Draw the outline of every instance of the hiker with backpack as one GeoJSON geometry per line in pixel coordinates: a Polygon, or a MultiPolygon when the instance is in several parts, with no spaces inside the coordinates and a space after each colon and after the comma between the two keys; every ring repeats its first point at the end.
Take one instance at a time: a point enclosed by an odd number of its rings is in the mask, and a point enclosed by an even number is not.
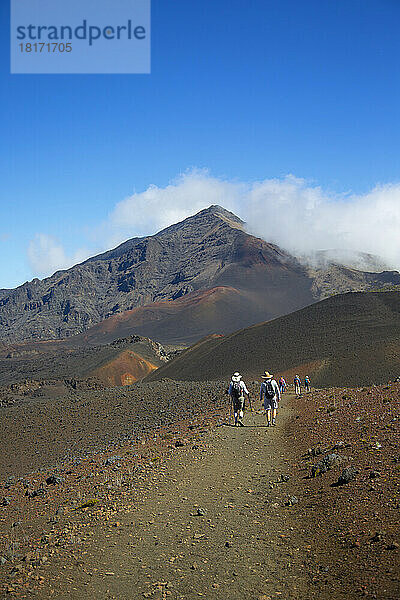
{"type": "Polygon", "coordinates": [[[235,426],[244,426],[242,419],[243,419],[244,413],[245,393],[249,397],[249,392],[239,372],[235,372],[232,376],[230,384],[228,390],[228,394],[230,395],[233,406],[234,416],[235,422],[235,426]]]}
{"type": "Polygon", "coordinates": [[[309,378],[308,375],[306,375],[304,381],[305,388],[306,392],[310,392],[311,383],[309,378]]]}
{"type": "Polygon", "coordinates": [[[300,395],[301,393],[301,380],[298,374],[294,377],[294,381],[295,393],[296,395],[300,395]]]}
{"type": "Polygon", "coordinates": [[[286,382],[282,375],[279,380],[279,390],[281,394],[285,392],[287,384],[286,383],[286,382]]]}
{"type": "Polygon", "coordinates": [[[266,412],[267,423],[267,427],[274,426],[276,425],[276,418],[278,406],[281,396],[279,388],[277,383],[271,374],[266,370],[262,376],[264,380],[261,385],[260,390],[260,401],[262,402],[264,397],[264,408],[266,412]],[[272,414],[272,422],[271,419],[271,412],[272,414]]]}

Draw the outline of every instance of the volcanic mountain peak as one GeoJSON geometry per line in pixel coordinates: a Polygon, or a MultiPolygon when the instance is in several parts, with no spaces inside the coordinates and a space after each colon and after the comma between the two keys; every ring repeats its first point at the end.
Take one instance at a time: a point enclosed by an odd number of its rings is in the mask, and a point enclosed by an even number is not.
{"type": "Polygon", "coordinates": [[[243,228],[244,223],[240,218],[230,211],[218,205],[210,205],[208,208],[204,209],[165,229],[155,235],[162,235],[168,231],[177,229],[200,222],[204,222],[205,224],[209,224],[214,220],[219,219],[234,227],[238,227],[243,228]]]}
{"type": "MultiPolygon", "coordinates": [[[[333,266],[326,270],[315,271],[302,265],[296,258],[277,246],[245,233],[242,220],[219,205],[213,205],[151,236],[130,239],[114,249],[94,257],[65,271],[60,271],[42,281],[36,279],[17,288],[0,293],[0,340],[10,341],[60,339],[81,333],[111,316],[141,307],[148,307],[141,317],[141,328],[137,332],[135,319],[131,321],[132,330],[124,331],[124,336],[135,332],[160,340],[149,311],[154,303],[171,303],[184,296],[193,295],[215,288],[229,288],[233,301],[227,301],[227,294],[218,294],[218,303],[198,295],[201,301],[193,304],[203,311],[197,315],[202,327],[196,326],[194,313],[187,309],[186,322],[194,329],[188,337],[190,341],[216,331],[226,333],[233,331],[238,325],[245,326],[288,313],[333,293],[356,290],[363,290],[400,283],[399,273],[369,274],[333,266]],[[152,323],[149,331],[147,321],[152,323]]],[[[170,311],[168,306],[162,308],[163,314],[168,314],[169,323],[168,330],[174,339],[183,341],[180,310],[186,310],[186,306],[180,305],[170,311]]],[[[160,320],[160,331],[165,330],[160,320]]],[[[156,321],[162,318],[158,312],[156,321]]]]}
{"type": "Polygon", "coordinates": [[[230,228],[245,230],[243,228],[244,223],[241,219],[231,212],[218,205],[212,205],[187,218],[182,221],[171,225],[152,235],[139,238],[132,238],[124,242],[115,248],[93,257],[89,258],[84,264],[100,260],[108,260],[116,258],[130,251],[139,244],[144,247],[152,243],[160,243],[171,238],[171,236],[193,236],[193,243],[197,238],[215,228],[224,225],[230,228]]]}

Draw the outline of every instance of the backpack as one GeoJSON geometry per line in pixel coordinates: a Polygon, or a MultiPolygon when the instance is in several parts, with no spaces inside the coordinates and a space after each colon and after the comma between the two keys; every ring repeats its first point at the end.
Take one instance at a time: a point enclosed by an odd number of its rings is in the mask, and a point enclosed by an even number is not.
{"type": "Polygon", "coordinates": [[[268,399],[273,399],[275,396],[275,390],[272,384],[272,380],[267,380],[265,383],[265,397],[268,399]]]}
{"type": "Polygon", "coordinates": [[[236,382],[232,382],[232,394],[237,400],[242,394],[242,390],[240,384],[240,382],[234,381],[236,382]]]}

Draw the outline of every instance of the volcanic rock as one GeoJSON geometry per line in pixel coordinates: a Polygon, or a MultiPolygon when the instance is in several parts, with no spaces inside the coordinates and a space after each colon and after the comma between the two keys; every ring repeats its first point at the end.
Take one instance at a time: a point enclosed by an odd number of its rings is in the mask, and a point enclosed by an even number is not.
{"type": "Polygon", "coordinates": [[[192,342],[213,331],[224,333],[290,312],[330,294],[400,283],[400,274],[396,272],[368,273],[330,263],[321,269],[304,266],[297,259],[278,247],[246,233],[240,218],[218,206],[212,206],[152,236],[130,239],[114,249],[89,259],[65,271],[60,270],[44,280],[35,279],[12,290],[2,290],[0,296],[0,338],[5,341],[61,339],[85,332],[93,326],[111,317],[107,326],[93,331],[88,338],[103,337],[104,341],[110,341],[133,332],[163,341],[183,339],[192,342]],[[196,312],[196,319],[189,319],[196,312]]]}

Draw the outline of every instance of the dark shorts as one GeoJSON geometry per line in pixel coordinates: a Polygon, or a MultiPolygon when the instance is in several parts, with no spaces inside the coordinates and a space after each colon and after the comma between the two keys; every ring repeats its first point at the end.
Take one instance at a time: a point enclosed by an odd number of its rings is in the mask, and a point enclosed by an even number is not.
{"type": "Polygon", "coordinates": [[[265,410],[278,409],[278,402],[275,396],[274,398],[270,399],[265,398],[264,401],[264,406],[265,410]]]}
{"type": "Polygon", "coordinates": [[[239,411],[244,409],[244,397],[241,397],[237,398],[233,397],[232,400],[233,404],[234,412],[239,412],[239,411]]]}

